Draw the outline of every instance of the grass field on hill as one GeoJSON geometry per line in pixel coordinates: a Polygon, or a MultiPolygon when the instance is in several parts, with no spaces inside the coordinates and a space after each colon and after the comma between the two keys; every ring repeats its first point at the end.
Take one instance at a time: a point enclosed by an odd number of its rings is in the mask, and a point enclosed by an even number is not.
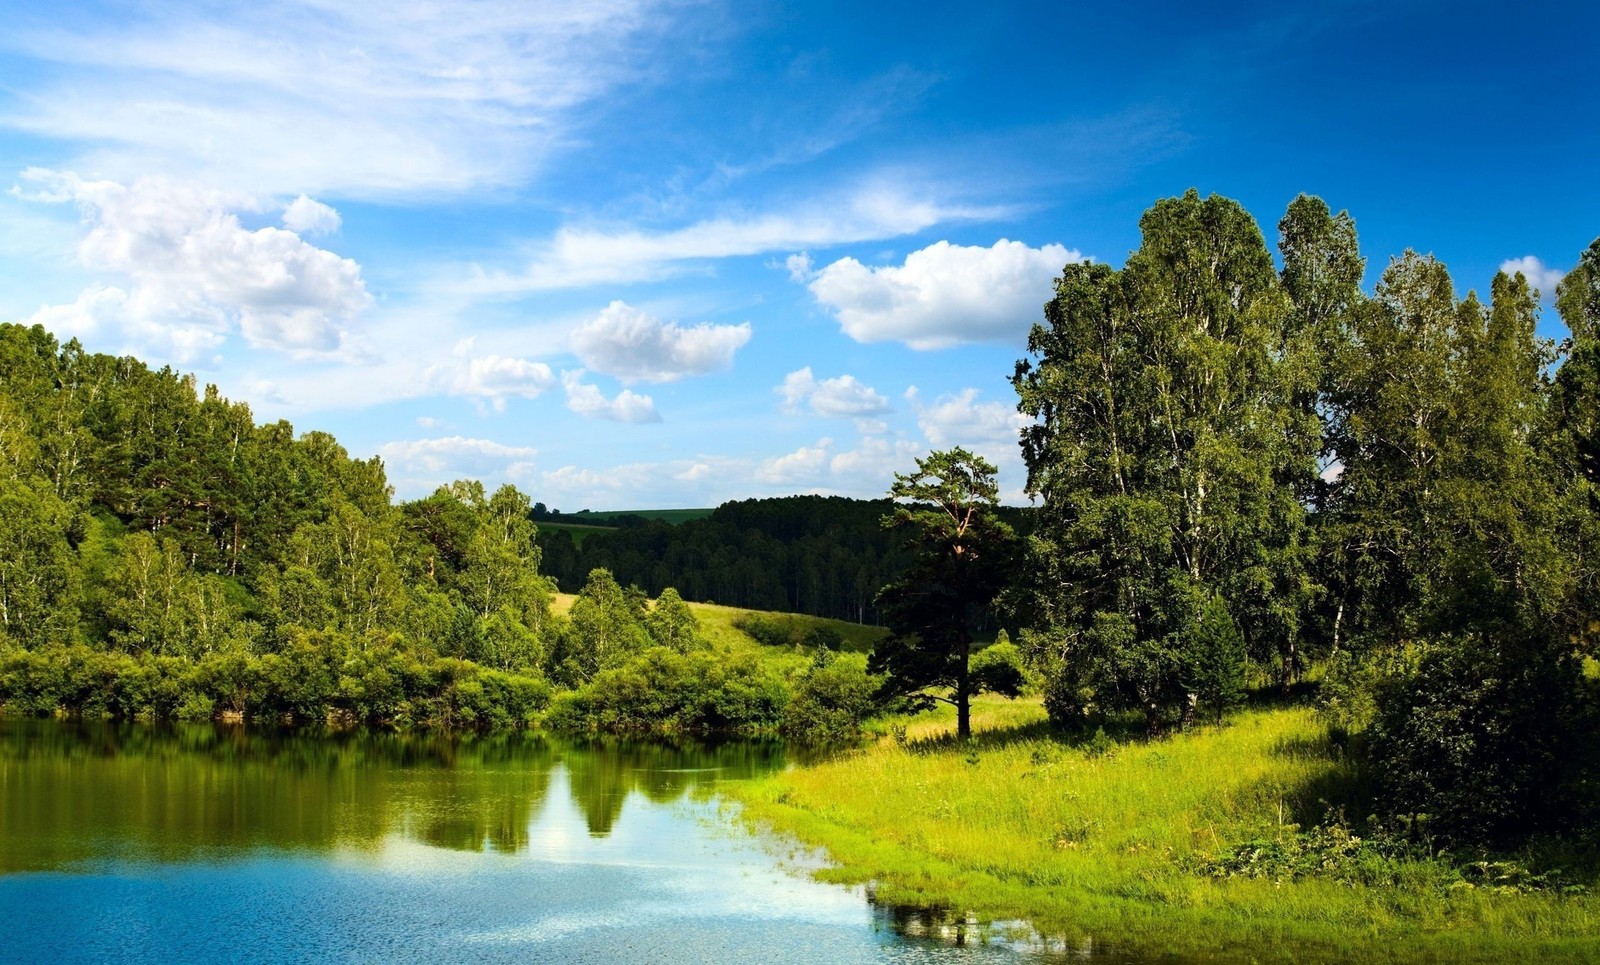
{"type": "MultiPolygon", "coordinates": [[[[745,651],[755,652],[766,658],[776,658],[796,652],[785,650],[783,655],[773,652],[784,648],[764,647],[736,627],[735,622],[742,616],[758,615],[792,620],[805,627],[826,627],[838,633],[842,640],[841,650],[866,653],[886,632],[883,628],[800,614],[777,614],[714,604],[690,602],[686,604],[699,622],[701,633],[714,648],[736,652],[745,651]]],[[[559,614],[569,613],[576,594],[556,593],[551,608],[559,614]]]]}

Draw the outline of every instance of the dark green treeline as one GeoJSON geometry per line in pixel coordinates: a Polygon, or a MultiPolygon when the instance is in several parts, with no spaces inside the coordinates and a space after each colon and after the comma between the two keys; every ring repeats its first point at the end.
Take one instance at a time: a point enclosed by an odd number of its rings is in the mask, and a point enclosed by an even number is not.
{"type": "MultiPolygon", "coordinates": [[[[910,562],[898,540],[882,524],[894,505],[889,499],[867,500],[807,495],[727,502],[705,517],[675,525],[626,516],[617,529],[587,533],[579,544],[563,529],[542,529],[538,537],[546,572],[563,587],[577,587],[596,566],[611,570],[624,584],[636,584],[654,596],[670,585],[688,600],[763,610],[792,612],[874,625],[884,622],[877,592],[904,572],[910,562]]],[[[1026,532],[1029,511],[1009,506],[1000,510],[1011,525],[1026,532]]]]}

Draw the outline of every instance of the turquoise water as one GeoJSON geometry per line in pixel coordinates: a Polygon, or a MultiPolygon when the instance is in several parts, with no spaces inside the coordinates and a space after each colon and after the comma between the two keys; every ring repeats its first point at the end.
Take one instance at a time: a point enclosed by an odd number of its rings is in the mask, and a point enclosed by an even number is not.
{"type": "Polygon", "coordinates": [[[803,873],[807,857],[741,830],[717,801],[717,784],[782,768],[785,751],[776,743],[675,747],[621,743],[564,744],[522,734],[488,738],[357,734],[302,735],[221,727],[178,727],[0,720],[0,962],[538,962],[989,961],[1041,956],[915,912],[876,906],[862,890],[817,883],[803,873]]]}

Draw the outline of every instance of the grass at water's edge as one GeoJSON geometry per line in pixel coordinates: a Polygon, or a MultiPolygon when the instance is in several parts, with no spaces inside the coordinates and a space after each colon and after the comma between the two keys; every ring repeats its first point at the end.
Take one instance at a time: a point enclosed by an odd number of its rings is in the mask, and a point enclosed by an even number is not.
{"type": "Polygon", "coordinates": [[[1222,727],[1209,727],[1161,741],[1125,743],[1106,753],[1061,743],[1046,732],[1038,704],[983,698],[974,714],[979,737],[965,747],[937,735],[950,729],[948,714],[906,722],[907,743],[883,739],[866,748],[759,779],[722,785],[746,821],[825,850],[835,864],[817,874],[830,881],[872,884],[883,903],[970,911],[987,920],[1025,919],[1046,936],[1154,955],[1173,954],[1242,961],[1600,961],[1600,896],[1508,893],[1463,885],[1443,888],[1420,873],[1413,886],[1353,886],[1322,880],[1212,879],[1190,870],[1198,855],[1280,833],[1343,768],[1308,708],[1243,710],[1222,727]]]}

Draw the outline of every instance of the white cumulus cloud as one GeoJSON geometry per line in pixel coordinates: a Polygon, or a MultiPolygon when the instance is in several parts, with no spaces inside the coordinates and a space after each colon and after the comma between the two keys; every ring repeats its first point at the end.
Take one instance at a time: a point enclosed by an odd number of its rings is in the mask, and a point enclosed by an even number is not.
{"type": "Polygon", "coordinates": [[[489,401],[497,411],[504,411],[507,397],[534,398],[557,385],[557,379],[547,363],[515,357],[475,354],[475,338],[468,338],[457,343],[449,360],[429,367],[424,371],[423,382],[430,387],[448,394],[489,401]]]}
{"type": "Polygon", "coordinates": [[[21,178],[31,189],[19,195],[46,203],[76,202],[87,228],[77,251],[85,268],[121,276],[123,284],[91,286],[72,305],[45,307],[32,320],[76,335],[115,329],[138,346],[149,346],[185,362],[216,347],[235,329],[252,345],[274,349],[300,358],[351,354],[346,327],[373,303],[356,262],[305,242],[296,232],[274,227],[245,229],[236,213],[260,208],[252,198],[156,179],[139,180],[128,186],[114,181],[88,181],[72,173],[29,168],[21,178]]]}
{"type": "Polygon", "coordinates": [[[1498,268],[1510,276],[1520,271],[1532,287],[1536,289],[1546,298],[1554,295],[1556,287],[1565,275],[1564,271],[1546,265],[1536,256],[1528,255],[1520,258],[1505,260],[1498,268]]]}
{"type": "Polygon", "coordinates": [[[833,456],[829,464],[833,477],[833,485],[841,491],[859,493],[865,496],[879,496],[887,493],[895,473],[912,471],[916,457],[926,454],[926,447],[907,439],[876,435],[862,438],[855,449],[841,452],[833,456]]]}
{"type": "Polygon", "coordinates": [[[830,417],[860,417],[892,412],[888,399],[848,374],[818,381],[809,366],[787,375],[783,383],[774,390],[782,396],[786,409],[795,410],[806,403],[817,414],[830,417]]]}
{"type": "Polygon", "coordinates": [[[792,452],[762,460],[755,470],[754,477],[762,483],[789,485],[804,485],[814,483],[821,478],[830,461],[833,442],[830,438],[822,438],[815,446],[802,446],[792,452]]]}
{"type": "Polygon", "coordinates": [[[817,300],[836,314],[844,331],[859,342],[900,341],[918,350],[936,349],[973,341],[1020,341],[1043,312],[1041,306],[1050,298],[1053,282],[1066,263],[1084,260],[1080,253],[1057,244],[1035,248],[1002,238],[989,248],[961,246],[942,241],[909,254],[901,266],[869,267],[853,258],[840,259],[823,268],[808,285],[817,300]]]}
{"type": "Polygon", "coordinates": [[[623,389],[614,399],[607,399],[597,385],[581,382],[584,371],[580,370],[562,372],[562,382],[566,392],[568,409],[582,416],[636,424],[661,422],[662,418],[656,410],[652,397],[623,389]]]}
{"type": "Polygon", "coordinates": [[[343,222],[337,211],[330,206],[302,194],[283,209],[282,220],[284,226],[291,231],[304,235],[328,234],[337,232],[343,222]]]}
{"type": "Polygon", "coordinates": [[[978,389],[966,389],[934,398],[933,405],[919,405],[916,388],[912,387],[906,395],[917,410],[917,425],[934,448],[941,450],[962,446],[995,462],[1009,462],[1019,458],[1018,441],[1022,428],[1033,422],[1013,406],[1000,402],[978,402],[978,389]]]}
{"type": "Polygon", "coordinates": [[[588,368],[628,381],[667,382],[730,368],[735,354],[752,336],[749,323],[730,326],[703,323],[689,327],[662,321],[623,302],[613,301],[591,320],[583,324],[572,334],[573,350],[588,368]]]}

